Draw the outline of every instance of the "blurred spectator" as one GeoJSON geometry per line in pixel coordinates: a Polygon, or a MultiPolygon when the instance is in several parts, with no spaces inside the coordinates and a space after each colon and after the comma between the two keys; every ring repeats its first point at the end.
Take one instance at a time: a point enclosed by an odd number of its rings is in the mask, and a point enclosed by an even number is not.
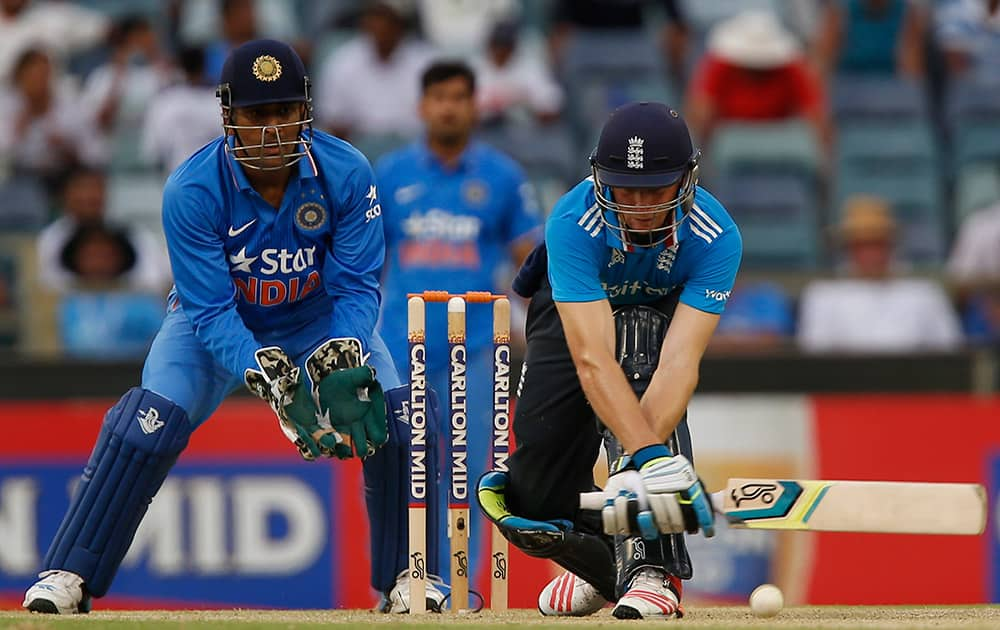
{"type": "Polygon", "coordinates": [[[418,0],[418,11],[423,33],[431,45],[446,55],[467,57],[476,54],[484,48],[492,28],[499,22],[508,22],[520,17],[520,3],[516,0],[490,0],[486,3],[481,0],[418,0]]]}
{"type": "Polygon", "coordinates": [[[893,257],[897,228],[887,203],[880,198],[859,196],[848,199],[839,232],[839,239],[847,258],[847,277],[829,280],[813,280],[804,290],[801,300],[798,337],[799,347],[808,352],[896,353],[955,350],[962,342],[959,321],[946,293],[937,283],[926,279],[901,277],[893,267],[893,257]]]}
{"type": "Polygon", "coordinates": [[[688,30],[679,5],[679,0],[557,0],[553,9],[549,43],[553,63],[560,68],[567,62],[568,44],[575,32],[609,32],[626,33],[633,31],[636,38],[647,37],[644,27],[648,18],[648,6],[658,5],[666,16],[659,34],[659,46],[666,61],[665,65],[678,80],[683,77],[688,46],[688,30]]]}
{"type": "Polygon", "coordinates": [[[0,160],[14,167],[50,180],[57,178],[68,169],[79,163],[93,165],[99,163],[103,157],[96,131],[81,114],[75,95],[62,89],[57,89],[49,56],[39,48],[30,48],[21,53],[15,63],[12,77],[13,91],[0,91],[0,160]]]}
{"type": "Polygon", "coordinates": [[[163,296],[116,290],[129,283],[129,276],[137,266],[139,254],[126,231],[112,228],[102,223],[79,224],[66,241],[60,253],[61,267],[72,276],[75,289],[62,296],[58,308],[59,329],[64,351],[71,356],[84,356],[92,358],[119,358],[142,355],[160,326],[164,311],[163,296]]]}
{"type": "Polygon", "coordinates": [[[718,24],[709,34],[708,50],[695,71],[689,93],[686,116],[693,133],[702,144],[707,144],[715,127],[720,123],[731,121],[758,122],[771,122],[802,116],[812,125],[819,140],[828,147],[832,139],[831,125],[823,87],[804,59],[799,42],[786,30],[771,12],[745,12],[718,24]]]}
{"type": "Polygon", "coordinates": [[[208,43],[205,48],[205,71],[214,83],[218,81],[225,60],[233,48],[258,37],[257,18],[253,0],[222,0],[220,11],[221,22],[220,31],[221,37],[216,38],[208,43]]]}
{"type": "Polygon", "coordinates": [[[139,128],[144,114],[162,88],[170,82],[174,72],[163,55],[156,33],[147,19],[140,16],[126,16],[116,21],[109,35],[110,56],[107,62],[93,71],[86,80],[81,95],[80,106],[90,119],[100,135],[106,162],[112,157],[114,135],[121,130],[135,130],[139,128]]]}
{"type": "Polygon", "coordinates": [[[481,57],[476,65],[478,103],[481,120],[486,123],[501,121],[513,110],[520,108],[530,112],[542,122],[553,122],[558,118],[563,100],[562,90],[541,58],[536,55],[525,54],[518,48],[518,25],[513,22],[501,22],[496,24],[490,34],[486,54],[481,57]]]}
{"type": "Polygon", "coordinates": [[[738,281],[722,315],[710,345],[713,352],[758,352],[778,349],[790,343],[794,336],[794,312],[791,300],[781,287],[773,282],[746,282],[738,281]]]}
{"type": "Polygon", "coordinates": [[[69,55],[94,47],[102,42],[108,29],[108,19],[101,13],[72,2],[33,0],[0,0],[0,83],[8,81],[15,62],[26,49],[33,48],[41,49],[63,61],[69,55]]]}
{"type": "Polygon", "coordinates": [[[146,161],[162,166],[169,173],[190,155],[222,133],[219,104],[215,94],[215,86],[208,86],[204,70],[204,52],[198,48],[187,48],[179,51],[178,62],[184,74],[184,81],[163,90],[150,104],[143,124],[142,152],[146,161]]]}
{"type": "Polygon", "coordinates": [[[154,235],[142,229],[109,227],[105,221],[106,199],[106,175],[100,170],[80,169],[68,174],[62,190],[62,215],[39,233],[37,252],[39,280],[42,286],[54,291],[64,291],[72,287],[77,281],[103,277],[111,274],[127,288],[161,293],[170,283],[170,268],[163,246],[154,235]],[[79,252],[87,252],[114,249],[107,260],[96,260],[79,252]],[[129,247],[120,247],[111,242],[111,236],[119,240],[124,239],[129,247]],[[80,232],[84,228],[94,228],[94,230],[80,232]],[[74,238],[84,239],[74,243],[74,238]]]}
{"type": "Polygon", "coordinates": [[[98,286],[103,287],[124,279],[126,275],[136,267],[138,254],[128,235],[124,230],[113,228],[101,222],[77,223],[62,245],[59,255],[59,264],[62,269],[72,276],[73,284],[82,287],[98,286]]]}
{"type": "Polygon", "coordinates": [[[983,343],[1000,343],[1000,200],[996,204],[973,213],[962,224],[948,263],[948,273],[956,284],[960,299],[964,305],[963,318],[966,331],[971,340],[983,343]]]}
{"type": "Polygon", "coordinates": [[[317,87],[317,115],[320,126],[343,138],[361,134],[415,136],[421,128],[417,112],[420,75],[433,56],[430,47],[407,36],[408,14],[399,8],[399,1],[377,0],[368,4],[362,16],[360,34],[337,49],[321,70],[317,87]]]}
{"type": "MultiPolygon", "coordinates": [[[[178,48],[196,46],[206,49],[206,74],[212,83],[217,82],[226,56],[231,48],[261,36],[293,42],[304,34],[296,14],[296,2],[289,0],[171,0],[175,5],[177,28],[176,38],[178,48]]],[[[328,2],[311,2],[307,5],[328,4],[328,2]]],[[[335,4],[340,5],[345,0],[336,0],[335,4]]]]}
{"type": "Polygon", "coordinates": [[[867,74],[890,75],[918,78],[925,74],[925,40],[927,29],[927,17],[923,6],[914,0],[828,0],[825,5],[815,44],[816,62],[822,74],[867,74]]]}
{"type": "Polygon", "coordinates": [[[1000,65],[997,61],[1000,57],[1000,0],[938,0],[935,4],[935,34],[938,45],[944,52],[949,74],[954,77],[968,77],[980,82],[995,83],[1000,81],[1000,65]]]}

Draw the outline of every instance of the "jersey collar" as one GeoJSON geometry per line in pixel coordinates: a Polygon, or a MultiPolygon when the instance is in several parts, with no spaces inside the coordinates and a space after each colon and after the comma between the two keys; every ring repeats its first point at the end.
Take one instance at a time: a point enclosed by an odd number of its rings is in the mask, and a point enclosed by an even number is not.
{"type": "Polygon", "coordinates": [[[425,136],[424,138],[417,142],[417,157],[423,167],[429,170],[433,170],[445,172],[461,172],[465,171],[474,163],[476,156],[476,146],[475,141],[471,139],[463,151],[459,156],[454,170],[446,168],[442,161],[430,150],[425,136]]]}

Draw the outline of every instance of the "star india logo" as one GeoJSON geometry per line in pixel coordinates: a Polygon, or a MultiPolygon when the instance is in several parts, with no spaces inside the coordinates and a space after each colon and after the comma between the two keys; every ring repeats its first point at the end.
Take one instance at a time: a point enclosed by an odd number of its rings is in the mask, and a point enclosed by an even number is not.
{"type": "Polygon", "coordinates": [[[282,67],[279,61],[271,55],[261,55],[255,59],[252,69],[254,76],[259,80],[265,82],[272,82],[277,80],[282,75],[282,67]]]}
{"type": "Polygon", "coordinates": [[[637,136],[634,136],[628,139],[627,158],[627,167],[635,169],[642,169],[644,166],[644,150],[643,152],[644,139],[637,136]]]}

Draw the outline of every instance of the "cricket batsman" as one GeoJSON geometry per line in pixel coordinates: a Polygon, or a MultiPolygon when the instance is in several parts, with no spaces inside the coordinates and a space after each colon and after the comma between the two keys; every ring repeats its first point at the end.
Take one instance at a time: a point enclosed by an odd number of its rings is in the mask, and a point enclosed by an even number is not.
{"type": "Polygon", "coordinates": [[[693,467],[685,410],[697,384],[700,361],[731,291],[743,251],[740,233],[721,203],[697,184],[699,157],[683,118],[665,104],[645,102],[626,104],[610,114],[590,159],[592,174],[559,199],[546,224],[545,241],[528,258],[515,281],[514,290],[531,299],[526,325],[527,347],[513,427],[517,446],[507,472],[492,471],[480,478],[478,497],[482,510],[515,545],[530,555],[552,559],[568,571],[544,587],[537,604],[543,616],[588,615],[614,601],[613,616],[624,619],[681,617],[681,581],[693,575],[683,533],[714,534],[714,516],[709,496],[693,467]],[[593,467],[603,441],[608,454],[610,474],[602,513],[579,511],[579,493],[594,490],[593,467]]]}
{"type": "MultiPolygon", "coordinates": [[[[379,283],[385,251],[379,200],[372,170],[366,158],[348,143],[312,128],[311,86],[301,59],[287,43],[257,39],[234,49],[224,64],[219,91],[224,135],[196,152],[169,177],[163,194],[163,223],[176,287],[169,294],[166,316],[146,358],[140,386],[129,390],[105,415],[97,441],[68,510],[45,557],[40,580],[28,589],[22,606],[34,612],[63,614],[89,612],[92,598],[106,595],[150,502],[193,433],[231,392],[244,386],[268,403],[278,418],[280,428],[305,459],[363,457],[366,494],[380,505],[371,515],[373,528],[405,539],[406,482],[385,452],[407,448],[394,440],[402,400],[409,400],[382,340],[373,332],[380,304],[379,283]]],[[[372,563],[395,576],[406,564],[406,557],[373,557],[372,563]]]]}

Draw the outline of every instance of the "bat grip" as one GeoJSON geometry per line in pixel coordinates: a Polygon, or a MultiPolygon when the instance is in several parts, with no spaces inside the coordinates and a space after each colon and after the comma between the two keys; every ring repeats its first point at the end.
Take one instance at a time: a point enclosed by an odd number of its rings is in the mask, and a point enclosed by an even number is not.
{"type": "MultiPolygon", "coordinates": [[[[603,509],[605,504],[604,492],[586,492],[580,494],[580,509],[599,511],[603,509]]],[[[709,495],[714,508],[717,513],[723,514],[724,491],[720,490],[709,495]]]]}

